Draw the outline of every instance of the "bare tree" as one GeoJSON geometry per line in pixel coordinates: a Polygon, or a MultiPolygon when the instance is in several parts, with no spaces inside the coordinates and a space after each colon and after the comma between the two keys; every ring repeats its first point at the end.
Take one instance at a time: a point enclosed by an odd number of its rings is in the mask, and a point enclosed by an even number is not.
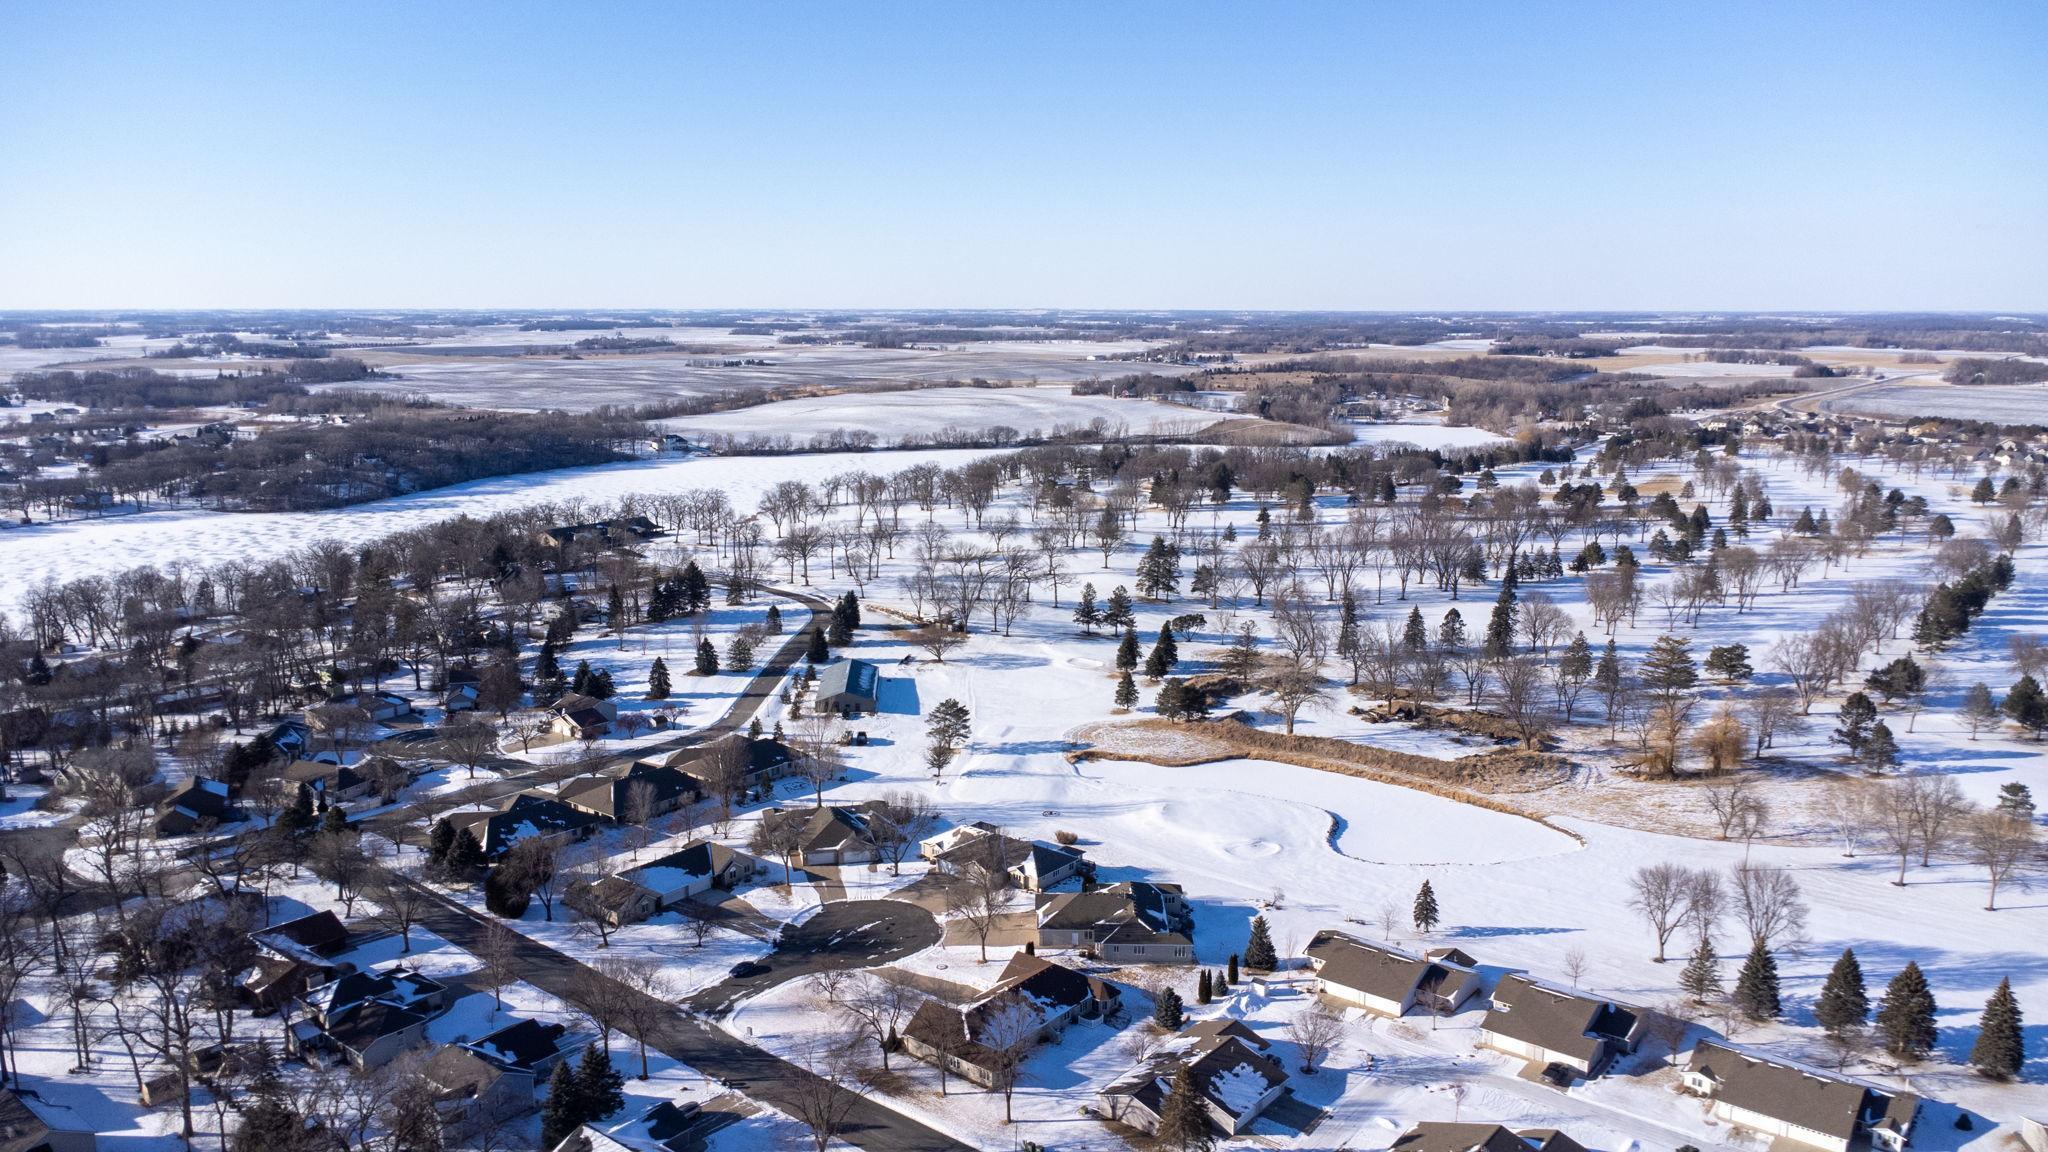
{"type": "Polygon", "coordinates": [[[1926,867],[1931,863],[1932,856],[1947,846],[1955,827],[1970,812],[1970,806],[1953,777],[1944,774],[1916,773],[1917,786],[1910,789],[1908,794],[1912,803],[1913,821],[1918,840],[1921,866],[1926,867]]]}
{"type": "Polygon", "coordinates": [[[1807,917],[1807,907],[1796,879],[1789,872],[1779,869],[1756,868],[1743,863],[1733,870],[1733,888],[1737,910],[1749,934],[1752,945],[1775,949],[1803,938],[1807,917]]]}
{"type": "Polygon", "coordinates": [[[1912,851],[1919,841],[1918,810],[1920,799],[1914,794],[1924,786],[1924,777],[1914,775],[1876,787],[1871,794],[1870,815],[1874,831],[1889,853],[1897,857],[1900,866],[1893,884],[1904,887],[1907,868],[1912,851]]]}
{"type": "Polygon", "coordinates": [[[882,978],[872,973],[862,972],[854,975],[833,1006],[860,1034],[873,1042],[881,1056],[883,1070],[888,1071],[891,1050],[898,1042],[901,1032],[925,997],[905,984],[882,978]]]}
{"type": "Polygon", "coordinates": [[[1667,862],[1639,867],[1632,876],[1630,904],[1645,918],[1657,940],[1656,962],[1663,963],[1666,959],[1665,949],[1670,938],[1685,921],[1691,878],[1689,870],[1680,865],[1667,862]]]}
{"type": "Polygon", "coordinates": [[[814,1152],[825,1152],[845,1131],[864,1094],[874,1086],[874,1075],[861,1065],[843,1037],[809,1040],[792,1058],[806,1074],[794,1077],[780,1102],[810,1133],[814,1152]]]}
{"type": "Polygon", "coordinates": [[[1986,869],[1989,886],[1986,910],[1996,910],[1996,898],[2001,884],[2032,854],[2035,844],[2035,830],[2031,820],[2015,813],[1994,810],[1976,815],[1969,821],[1968,842],[1972,861],[1986,869]]]}
{"type": "Polygon", "coordinates": [[[986,1049],[989,1067],[994,1079],[994,1087],[1004,1095],[1006,1123],[1013,1122],[1012,1103],[1024,1059],[1039,1040],[1043,1024],[1039,1010],[1016,992],[1004,993],[992,1004],[984,1006],[978,1042],[986,1049]]]}
{"type": "Polygon", "coordinates": [[[900,864],[918,844],[933,834],[939,822],[939,813],[929,800],[920,794],[904,790],[887,793],[882,799],[882,810],[870,824],[878,848],[891,863],[892,875],[900,875],[900,864]]]}
{"type": "Polygon", "coordinates": [[[374,920],[402,937],[401,955],[410,953],[410,932],[433,906],[433,898],[419,886],[412,875],[394,868],[379,870],[369,889],[369,896],[377,908],[374,920]]]}
{"type": "Polygon", "coordinates": [[[1296,719],[1302,709],[1321,703],[1323,699],[1323,683],[1317,668],[1283,660],[1260,684],[1272,697],[1285,722],[1286,734],[1294,734],[1296,719]]]}
{"type": "Polygon", "coordinates": [[[545,920],[552,922],[554,906],[562,876],[560,845],[548,837],[534,834],[515,841],[497,866],[518,878],[518,884],[541,902],[545,920]]]}
{"type": "Polygon", "coordinates": [[[1565,952],[1562,962],[1562,969],[1571,980],[1572,987],[1576,990],[1589,969],[1588,957],[1583,947],[1573,946],[1565,952]]]}
{"type": "Polygon", "coordinates": [[[966,922],[977,937],[982,963],[987,961],[987,940],[997,923],[1012,908],[1013,892],[994,837],[983,837],[968,846],[967,858],[957,870],[946,894],[946,905],[949,912],[966,922]]]}
{"type": "Polygon", "coordinates": [[[967,635],[941,623],[929,623],[906,632],[902,637],[906,643],[924,650],[937,662],[942,664],[946,654],[966,643],[967,635]]]}
{"type": "Polygon", "coordinates": [[[1306,1074],[1315,1074],[1318,1065],[1346,1030],[1343,1015],[1315,1002],[1294,1014],[1286,1027],[1286,1033],[1290,1041],[1296,1045],[1301,1057],[1300,1071],[1306,1074]]]}
{"type": "Polygon", "coordinates": [[[479,984],[493,994],[493,1017],[502,1007],[502,995],[503,989],[521,980],[521,962],[519,940],[513,931],[499,924],[489,922],[484,930],[475,955],[481,963],[479,984]]]}
{"type": "Polygon", "coordinates": [[[1542,670],[1534,658],[1520,657],[1500,661],[1495,670],[1495,683],[1492,699],[1499,712],[1514,725],[1524,748],[1535,748],[1549,732],[1553,718],[1542,670]]]}
{"type": "Polygon", "coordinates": [[[1754,740],[1753,755],[1759,757],[1772,747],[1777,735],[1795,733],[1801,725],[1802,711],[1796,694],[1784,688],[1771,687],[1759,690],[1744,701],[1743,712],[1754,740]]]}
{"type": "Polygon", "coordinates": [[[1873,801],[1869,785],[1850,776],[1838,776],[1823,785],[1811,809],[1815,818],[1833,830],[1842,843],[1844,855],[1853,858],[1861,844],[1865,833],[1874,822],[1873,801]]]}
{"type": "Polygon", "coordinates": [[[632,859],[637,860],[638,852],[647,846],[651,833],[651,824],[654,818],[657,791],[653,783],[647,780],[628,780],[623,799],[623,820],[632,828],[632,859]]]}
{"type": "Polygon", "coordinates": [[[624,1030],[636,1040],[641,1068],[638,1078],[643,1081],[649,1079],[650,1071],[646,1037],[673,1014],[673,1002],[681,996],[681,988],[663,969],[658,960],[606,957],[596,962],[599,971],[619,985],[622,991],[618,998],[618,1018],[624,1030]]]}

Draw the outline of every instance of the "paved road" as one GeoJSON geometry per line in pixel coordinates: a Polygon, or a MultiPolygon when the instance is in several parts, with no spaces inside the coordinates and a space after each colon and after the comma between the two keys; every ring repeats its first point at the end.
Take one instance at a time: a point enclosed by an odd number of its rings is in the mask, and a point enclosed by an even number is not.
{"type": "MultiPolygon", "coordinates": [[[[800,1113],[802,1093],[819,1083],[815,1074],[746,1043],[672,1005],[664,1004],[658,1023],[642,1037],[650,1047],[725,1083],[729,1088],[795,1115],[800,1113]]],[[[839,1138],[873,1152],[964,1152],[969,1147],[866,1098],[854,1099],[847,1128],[839,1138]]],[[[521,979],[574,1004],[573,982],[579,970],[596,974],[575,958],[515,933],[521,979]]],[[[431,889],[425,889],[434,899],[419,925],[474,953],[480,948],[487,925],[483,918],[431,889]]],[[[640,995],[622,987],[623,995],[640,995]]]]}
{"type": "Polygon", "coordinates": [[[761,961],[764,971],[751,976],[729,978],[690,997],[690,1007],[715,1018],[724,1015],[740,999],[787,981],[828,969],[873,967],[897,960],[941,942],[941,929],[928,911],[903,901],[885,899],[828,903],[803,921],[782,929],[775,951],[761,961]]]}
{"type": "MultiPolygon", "coordinates": [[[[724,715],[713,724],[660,741],[635,746],[631,752],[613,756],[596,765],[582,760],[534,766],[515,760],[493,761],[494,768],[512,773],[478,786],[470,801],[489,804],[540,785],[550,784],[650,757],[703,745],[744,729],[778,691],[783,678],[803,658],[811,632],[828,626],[832,603],[812,593],[786,588],[767,588],[768,592],[796,600],[809,610],[809,620],[792,631],[749,682],[724,715]]],[[[357,823],[357,828],[388,831],[392,823],[410,820],[415,815],[399,807],[357,823]]]]}

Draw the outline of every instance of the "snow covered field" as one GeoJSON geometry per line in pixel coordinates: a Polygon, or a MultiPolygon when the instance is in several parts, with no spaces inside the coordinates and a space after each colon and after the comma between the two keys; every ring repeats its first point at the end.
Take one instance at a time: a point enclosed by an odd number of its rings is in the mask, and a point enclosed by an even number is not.
{"type": "Polygon", "coordinates": [[[1360,421],[1350,421],[1354,443],[1369,444],[1404,444],[1427,449],[1477,447],[1503,440],[1501,436],[1482,428],[1450,425],[1427,421],[1407,421],[1395,423],[1360,421]]]}
{"type": "MultiPolygon", "coordinates": [[[[1140,342],[990,341],[940,346],[886,349],[839,345],[779,345],[764,337],[734,337],[701,329],[651,330],[644,334],[686,343],[716,344],[719,353],[665,352],[576,358],[460,355],[463,346],[495,344],[496,334],[449,338],[444,355],[396,349],[363,350],[362,357],[399,378],[349,384],[400,394],[422,393],[436,399],[478,407],[585,410],[606,404],[627,405],[650,403],[678,396],[757,387],[899,381],[931,382],[984,380],[1052,383],[1111,378],[1145,370],[1170,376],[1197,370],[1189,366],[1091,359],[1149,347],[1140,342]],[[762,364],[725,364],[734,359],[767,361],[762,364]]],[[[603,332],[519,334],[522,343],[565,344],[603,332]]]]}
{"type": "Polygon", "coordinates": [[[1847,395],[1818,402],[1825,411],[1899,418],[1950,418],[2048,426],[2048,385],[2017,385],[1955,386],[1938,384],[1896,383],[1863,388],[1847,395]]]}
{"type": "Polygon", "coordinates": [[[975,449],[885,453],[735,458],[663,458],[490,479],[341,509],[301,513],[222,514],[196,509],[178,509],[92,520],[69,520],[0,532],[0,611],[15,608],[26,589],[50,577],[62,581],[149,564],[255,562],[275,558],[324,539],[356,544],[459,515],[483,515],[553,502],[613,503],[625,496],[709,488],[725,489],[736,507],[752,509],[762,491],[785,478],[814,482],[830,474],[859,469],[888,473],[926,461],[952,467],[986,454],[975,449]]]}
{"type": "Polygon", "coordinates": [[[1150,435],[1192,432],[1215,422],[1218,417],[1180,406],[1105,396],[1074,396],[1069,386],[994,388],[938,388],[896,392],[845,394],[790,400],[741,410],[663,420],[659,424],[682,435],[787,435],[801,442],[810,437],[844,430],[869,432],[885,445],[905,437],[952,430],[975,431],[1002,424],[1028,436],[1061,428],[1085,427],[1100,420],[1106,428],[1150,435]]]}

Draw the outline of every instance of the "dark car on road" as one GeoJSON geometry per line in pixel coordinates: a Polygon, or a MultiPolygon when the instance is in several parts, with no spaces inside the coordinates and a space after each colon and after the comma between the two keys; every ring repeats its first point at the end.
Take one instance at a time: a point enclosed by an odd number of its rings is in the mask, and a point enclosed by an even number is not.
{"type": "Polygon", "coordinates": [[[729,976],[738,979],[743,979],[765,974],[771,970],[768,965],[755,961],[743,961],[733,966],[729,971],[729,976]]]}

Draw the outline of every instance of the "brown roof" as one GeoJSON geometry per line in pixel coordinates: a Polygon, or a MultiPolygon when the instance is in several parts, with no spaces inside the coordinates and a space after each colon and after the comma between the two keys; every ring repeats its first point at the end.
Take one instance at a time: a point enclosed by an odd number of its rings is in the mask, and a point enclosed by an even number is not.
{"type": "Polygon", "coordinates": [[[1569,1152],[1584,1152],[1583,1147],[1566,1134],[1554,1129],[1527,1129],[1516,1132],[1497,1124],[1479,1123],[1421,1122],[1404,1133],[1391,1145],[1390,1152],[1569,1152]]]}
{"type": "Polygon", "coordinates": [[[1729,1105],[1840,1138],[1853,1138],[1864,1119],[1891,1119],[1893,1129],[1908,1127],[1918,1104],[1917,1097],[1892,1093],[1794,1062],[1703,1040],[1696,1044],[1688,1058],[1688,1071],[1715,1081],[1714,1098],[1729,1105]]]}
{"type": "Polygon", "coordinates": [[[1496,987],[1492,1006],[1481,1025],[1488,1031],[1592,1063],[1601,1053],[1605,1044],[1624,1044],[1638,1022],[1635,1011],[1609,1001],[1548,986],[1524,975],[1505,975],[1496,987]]]}

